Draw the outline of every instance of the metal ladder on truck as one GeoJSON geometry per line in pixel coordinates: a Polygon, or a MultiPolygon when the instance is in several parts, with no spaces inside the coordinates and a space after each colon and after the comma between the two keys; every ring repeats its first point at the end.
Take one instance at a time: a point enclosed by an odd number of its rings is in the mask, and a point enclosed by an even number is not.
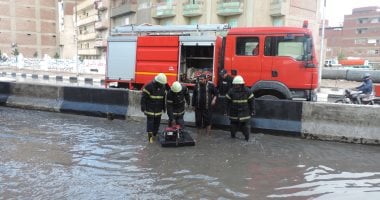
{"type": "Polygon", "coordinates": [[[130,25],[120,26],[116,27],[111,30],[111,36],[118,35],[122,35],[126,34],[133,35],[148,34],[152,34],[167,33],[165,34],[174,33],[181,34],[195,32],[201,33],[208,32],[216,32],[225,31],[231,28],[228,24],[209,24],[199,25],[201,24],[193,25],[163,25],[165,26],[157,25],[148,25],[144,24],[142,25],[130,25]]]}

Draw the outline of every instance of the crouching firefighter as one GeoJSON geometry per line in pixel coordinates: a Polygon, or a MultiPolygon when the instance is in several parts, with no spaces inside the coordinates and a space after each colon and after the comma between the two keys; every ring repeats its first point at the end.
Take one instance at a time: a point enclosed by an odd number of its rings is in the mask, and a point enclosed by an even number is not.
{"type": "Polygon", "coordinates": [[[162,113],[165,112],[165,103],[166,89],[167,79],[165,74],[159,73],[154,79],[143,88],[141,100],[141,110],[147,117],[147,123],[148,141],[152,144],[155,140],[159,129],[162,113]]]}
{"type": "Polygon", "coordinates": [[[254,100],[254,96],[250,89],[245,86],[244,79],[239,75],[234,78],[232,83],[232,87],[226,95],[226,103],[227,113],[229,114],[230,122],[230,126],[231,138],[235,138],[237,131],[242,131],[243,135],[245,136],[245,140],[249,141],[250,126],[250,122],[251,116],[255,115],[254,100]]]}
{"type": "Polygon", "coordinates": [[[172,85],[170,91],[168,92],[167,99],[167,112],[169,119],[169,126],[178,125],[182,128],[184,127],[184,120],[185,106],[185,102],[189,107],[190,103],[190,97],[188,89],[186,86],[182,86],[178,81],[175,81],[172,85]]]}

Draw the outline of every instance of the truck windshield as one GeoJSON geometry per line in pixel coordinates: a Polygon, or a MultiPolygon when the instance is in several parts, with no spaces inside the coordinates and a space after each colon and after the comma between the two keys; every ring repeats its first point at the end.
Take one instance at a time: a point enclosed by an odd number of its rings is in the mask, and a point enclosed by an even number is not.
{"type": "Polygon", "coordinates": [[[304,36],[296,36],[292,37],[284,36],[271,36],[265,38],[264,55],[267,56],[288,56],[293,58],[298,61],[302,61],[304,52],[304,46],[303,44],[305,40],[306,42],[306,37],[304,36]]]}

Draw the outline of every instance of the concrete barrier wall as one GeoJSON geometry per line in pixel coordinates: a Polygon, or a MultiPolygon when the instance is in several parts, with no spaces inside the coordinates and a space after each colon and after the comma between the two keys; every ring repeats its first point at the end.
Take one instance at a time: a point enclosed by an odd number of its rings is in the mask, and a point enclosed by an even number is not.
{"type": "Polygon", "coordinates": [[[89,88],[58,86],[47,85],[39,84],[19,83],[0,82],[0,103],[7,106],[58,112],[80,114],[88,115],[92,116],[105,117],[110,114],[115,118],[125,118],[127,113],[129,103],[128,90],[120,89],[111,89],[89,88]]]}
{"type": "Polygon", "coordinates": [[[14,107],[18,107],[28,109],[34,109],[59,112],[62,102],[62,90],[60,87],[34,84],[18,83],[0,82],[0,92],[2,97],[1,99],[2,103],[8,106],[14,107]]]}
{"type": "Polygon", "coordinates": [[[128,90],[120,89],[107,89],[95,88],[73,87],[62,87],[62,96],[63,101],[60,110],[61,112],[83,114],[94,116],[104,117],[110,114],[115,118],[125,118],[128,110],[129,100],[129,94],[128,90]]]}
{"type": "Polygon", "coordinates": [[[309,102],[303,102],[302,121],[302,128],[301,135],[305,138],[336,141],[367,144],[379,144],[380,138],[380,106],[374,106],[353,105],[341,104],[315,103],[309,102]]]}
{"type": "MultiPolygon", "coordinates": [[[[253,128],[300,133],[305,138],[369,144],[379,144],[380,138],[380,106],[370,106],[322,103],[295,101],[282,101],[256,100],[256,116],[252,119],[251,124],[253,128]]],[[[126,117],[145,117],[140,110],[141,91],[131,91],[123,89],[111,89],[89,88],[56,86],[21,83],[0,82],[0,105],[41,110],[59,112],[81,114],[93,116],[104,117],[111,115],[115,118],[123,119],[126,117]]],[[[227,116],[224,116],[224,98],[220,98],[214,110],[213,124],[218,125],[229,125],[229,120],[227,116]]],[[[185,116],[186,123],[195,124],[194,113],[191,108],[187,108],[185,116]]],[[[167,119],[167,114],[163,114],[163,119],[167,119]]]]}
{"type": "Polygon", "coordinates": [[[322,79],[342,79],[352,81],[362,81],[362,77],[364,73],[370,73],[373,81],[375,83],[380,83],[380,70],[357,69],[336,69],[338,68],[331,69],[327,68],[323,68],[322,73],[322,79]]]}

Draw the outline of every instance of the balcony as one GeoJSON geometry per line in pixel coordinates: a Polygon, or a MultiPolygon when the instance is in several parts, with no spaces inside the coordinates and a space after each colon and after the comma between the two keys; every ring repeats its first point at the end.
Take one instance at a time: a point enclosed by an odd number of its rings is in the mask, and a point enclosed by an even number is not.
{"type": "Polygon", "coordinates": [[[107,40],[102,38],[97,38],[95,41],[94,47],[99,48],[103,48],[107,47],[107,40]]]}
{"type": "Polygon", "coordinates": [[[98,15],[91,15],[93,16],[85,17],[84,17],[80,19],[78,19],[77,24],[77,26],[81,26],[87,24],[93,23],[97,21],[98,21],[99,18],[98,15]]]}
{"type": "Polygon", "coordinates": [[[86,33],[78,35],[78,41],[82,41],[93,40],[96,38],[97,34],[94,32],[90,33],[86,33]]]}
{"type": "Polygon", "coordinates": [[[107,0],[97,0],[93,3],[95,4],[95,9],[100,10],[98,11],[103,11],[107,9],[109,5],[109,1],[107,0]]]}
{"type": "Polygon", "coordinates": [[[203,14],[203,8],[204,1],[202,0],[198,0],[194,3],[184,3],[183,6],[183,16],[187,17],[191,17],[200,16],[203,14]]]}
{"type": "Polygon", "coordinates": [[[285,0],[272,0],[270,4],[270,16],[274,17],[278,17],[286,15],[288,12],[288,8],[285,0]]]}
{"type": "Polygon", "coordinates": [[[122,15],[126,15],[131,13],[135,13],[137,10],[137,2],[135,1],[127,1],[127,2],[111,9],[111,13],[110,17],[112,18],[117,17],[122,15]]]}
{"type": "Polygon", "coordinates": [[[109,25],[109,21],[107,20],[103,20],[101,21],[95,22],[95,30],[99,30],[97,31],[108,29],[109,25]]]}
{"type": "Polygon", "coordinates": [[[219,0],[217,3],[217,15],[222,16],[230,16],[242,14],[243,12],[244,5],[243,0],[219,0]]]}
{"type": "Polygon", "coordinates": [[[169,3],[163,2],[165,3],[160,3],[153,6],[152,11],[152,17],[155,18],[159,19],[173,17],[176,15],[176,5],[172,4],[173,3],[169,3]]]}
{"type": "MultiPolygon", "coordinates": [[[[94,6],[94,1],[92,0],[87,0],[80,2],[78,1],[77,5],[77,9],[79,13],[82,10],[90,9],[91,7],[93,10],[94,6]]],[[[75,5],[74,8],[75,10],[75,5]]]]}
{"type": "Polygon", "coordinates": [[[100,55],[101,53],[99,49],[78,49],[78,54],[81,55],[93,55],[97,56],[95,55],[100,55]]]}

